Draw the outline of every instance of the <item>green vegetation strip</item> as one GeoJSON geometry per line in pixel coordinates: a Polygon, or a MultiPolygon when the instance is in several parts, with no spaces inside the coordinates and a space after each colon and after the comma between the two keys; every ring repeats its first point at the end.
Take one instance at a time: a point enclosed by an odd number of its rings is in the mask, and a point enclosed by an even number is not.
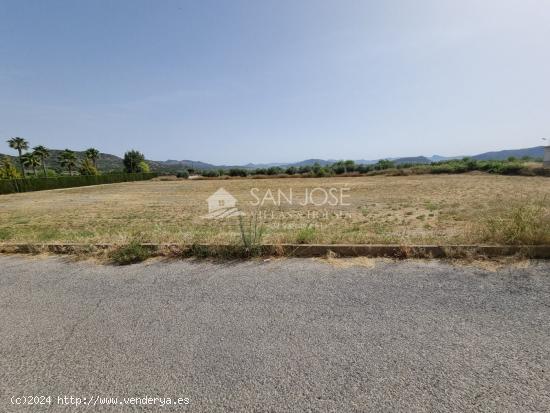
{"type": "Polygon", "coordinates": [[[157,173],[126,173],[120,174],[89,175],[71,176],[66,176],[46,178],[38,178],[16,179],[0,180],[0,194],[18,193],[25,192],[65,188],[106,184],[125,182],[148,180],[157,176],[157,173]]]}
{"type": "Polygon", "coordinates": [[[272,244],[260,245],[253,252],[239,245],[229,244],[195,244],[189,245],[167,244],[151,244],[147,243],[122,245],[106,244],[9,244],[0,244],[0,253],[41,253],[46,252],[60,254],[83,254],[101,251],[111,251],[118,255],[131,256],[136,255],[143,259],[152,256],[196,257],[203,258],[209,257],[228,258],[262,256],[315,257],[329,256],[340,257],[356,257],[361,256],[372,257],[413,258],[443,258],[482,257],[491,258],[517,255],[525,258],[542,259],[550,259],[550,245],[515,245],[511,246],[493,245],[366,245],[332,245],[272,244]],[[139,250],[137,255],[134,250],[139,250]]]}
{"type": "Polygon", "coordinates": [[[304,177],[356,176],[368,176],[377,175],[400,176],[431,174],[458,174],[476,171],[504,175],[543,176],[550,176],[550,168],[543,167],[542,160],[526,157],[519,159],[511,157],[505,160],[478,160],[466,157],[465,158],[433,162],[396,162],[389,160],[381,160],[373,164],[358,164],[351,160],[345,161],[339,161],[331,164],[323,165],[316,163],[312,165],[292,166],[285,168],[277,166],[266,168],[247,169],[243,168],[195,170],[191,168],[177,173],[177,177],[187,178],[190,172],[206,178],[229,177],[293,177],[297,176],[304,177]]]}

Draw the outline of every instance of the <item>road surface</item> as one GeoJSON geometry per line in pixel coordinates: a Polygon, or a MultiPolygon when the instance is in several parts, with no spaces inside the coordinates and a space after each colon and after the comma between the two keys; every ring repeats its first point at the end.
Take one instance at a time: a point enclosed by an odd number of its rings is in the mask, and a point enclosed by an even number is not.
{"type": "Polygon", "coordinates": [[[332,265],[308,258],[218,264],[202,261],[155,261],[124,267],[70,262],[64,259],[0,256],[0,411],[79,411],[67,396],[89,404],[87,411],[469,411],[550,411],[550,262],[532,262],[528,267],[507,267],[495,272],[434,261],[376,262],[375,267],[332,265]],[[29,395],[52,396],[51,404],[31,407],[14,403],[29,395]],[[149,404],[147,397],[179,399],[177,405],[129,405],[131,396],[149,404]],[[116,398],[116,407],[105,405],[109,397],[116,398]]]}

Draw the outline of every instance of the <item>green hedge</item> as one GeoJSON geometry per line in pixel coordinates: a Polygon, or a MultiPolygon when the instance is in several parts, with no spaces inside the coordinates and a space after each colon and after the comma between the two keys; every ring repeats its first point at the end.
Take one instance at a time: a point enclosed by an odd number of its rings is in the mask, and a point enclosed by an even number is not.
{"type": "Polygon", "coordinates": [[[64,176],[48,178],[32,178],[22,179],[0,180],[0,194],[46,190],[53,189],[74,187],[95,185],[134,181],[139,181],[151,179],[157,176],[157,173],[139,173],[127,174],[122,173],[118,174],[91,175],[69,176],[64,176]]]}

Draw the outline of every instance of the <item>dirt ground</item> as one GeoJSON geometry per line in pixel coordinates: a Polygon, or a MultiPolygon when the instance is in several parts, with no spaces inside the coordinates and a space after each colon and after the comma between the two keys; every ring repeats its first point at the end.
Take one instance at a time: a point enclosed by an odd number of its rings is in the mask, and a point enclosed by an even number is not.
{"type": "Polygon", "coordinates": [[[134,239],[144,242],[197,243],[238,242],[242,232],[250,236],[262,232],[261,241],[272,243],[391,243],[446,244],[483,242],[478,230],[487,217],[497,216],[512,208],[534,202],[550,204],[550,179],[542,177],[503,176],[473,173],[458,175],[427,175],[396,177],[381,176],[363,177],[150,181],[94,186],[0,196],[0,242],[105,242],[122,243],[134,239]],[[235,209],[247,215],[208,220],[209,207],[207,199],[222,187],[237,199],[235,209]]]}

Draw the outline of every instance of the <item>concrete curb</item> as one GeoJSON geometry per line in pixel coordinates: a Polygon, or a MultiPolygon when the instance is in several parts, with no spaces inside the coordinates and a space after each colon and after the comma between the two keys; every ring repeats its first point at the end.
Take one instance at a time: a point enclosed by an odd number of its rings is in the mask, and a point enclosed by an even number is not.
{"type": "MultiPolygon", "coordinates": [[[[346,244],[329,245],[313,244],[285,244],[275,245],[267,244],[259,246],[256,255],[270,256],[317,257],[330,255],[338,257],[355,257],[359,256],[374,257],[415,258],[438,258],[485,257],[489,258],[519,255],[527,258],[546,259],[550,258],[550,245],[530,245],[510,246],[488,245],[390,245],[358,244],[354,245],[346,244]]],[[[247,252],[243,247],[234,245],[226,245],[197,244],[191,245],[169,244],[155,244],[145,243],[141,245],[151,250],[152,254],[162,256],[230,256],[236,252],[247,252]]],[[[0,253],[37,253],[46,252],[58,254],[90,253],[117,248],[121,246],[116,244],[14,244],[0,243],[0,253]]]]}

